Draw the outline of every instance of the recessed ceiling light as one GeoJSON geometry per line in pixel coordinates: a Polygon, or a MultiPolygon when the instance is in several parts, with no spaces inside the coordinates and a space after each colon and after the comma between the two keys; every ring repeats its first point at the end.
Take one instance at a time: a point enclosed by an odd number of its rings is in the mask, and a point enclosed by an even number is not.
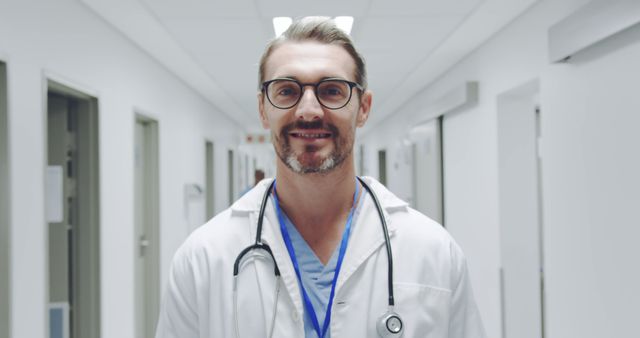
{"type": "Polygon", "coordinates": [[[350,34],[353,25],[354,19],[352,16],[336,16],[334,20],[336,24],[336,26],[344,31],[348,34],[350,34]]]}
{"type": "Polygon", "coordinates": [[[292,23],[292,18],[290,17],[274,17],[273,20],[273,24],[276,37],[278,37],[283,34],[286,30],[292,23]]]}

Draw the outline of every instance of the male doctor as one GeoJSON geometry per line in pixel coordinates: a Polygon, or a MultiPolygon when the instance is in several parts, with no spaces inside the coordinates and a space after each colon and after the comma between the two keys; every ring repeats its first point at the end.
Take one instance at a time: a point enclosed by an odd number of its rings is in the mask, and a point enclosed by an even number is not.
{"type": "Polygon", "coordinates": [[[365,125],[372,105],[372,93],[368,90],[364,61],[348,37],[327,18],[304,18],[293,23],[283,35],[269,43],[260,62],[258,104],[261,124],[269,130],[278,159],[276,178],[264,180],[232,205],[193,233],[175,255],[162,305],[156,338],[264,337],[363,338],[379,337],[484,338],[485,334],[473,296],[464,257],[459,247],[440,225],[411,208],[374,179],[366,177],[362,182],[355,176],[353,150],[356,128],[365,125]],[[379,201],[387,229],[383,230],[374,195],[379,201]],[[389,265],[388,243],[392,252],[392,272],[389,265]],[[260,247],[239,254],[255,243],[260,247]],[[261,221],[260,240],[256,239],[260,217],[261,221]],[[238,260],[237,272],[233,264],[238,260]]]}

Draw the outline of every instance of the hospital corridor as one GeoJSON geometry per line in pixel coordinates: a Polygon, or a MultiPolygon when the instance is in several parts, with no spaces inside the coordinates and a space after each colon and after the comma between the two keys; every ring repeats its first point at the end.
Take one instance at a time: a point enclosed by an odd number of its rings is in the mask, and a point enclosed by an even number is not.
{"type": "MultiPolygon", "coordinates": [[[[269,129],[259,104],[281,111],[313,101],[327,120],[365,92],[372,93],[371,110],[363,126],[354,131],[352,157],[356,175],[382,183],[394,195],[442,226],[464,253],[470,284],[487,338],[640,338],[640,157],[640,0],[353,0],[349,1],[227,0],[0,0],[0,338],[154,338],[166,290],[170,287],[173,257],[188,236],[250,192],[259,181],[273,179],[286,162],[274,148],[287,133],[269,129]],[[280,36],[298,17],[325,16],[350,37],[366,62],[366,84],[326,76],[313,84],[293,76],[263,82],[260,60],[269,41],[280,36]],[[299,86],[297,102],[274,98],[292,87],[271,89],[282,82],[299,86]],[[335,104],[330,100],[338,84],[355,93],[335,104]]],[[[426,329],[418,331],[407,318],[405,337],[484,337],[449,326],[449,335],[438,335],[426,329]]],[[[387,294],[387,256],[382,255],[382,278],[365,281],[387,294]]],[[[287,298],[281,294],[275,327],[281,317],[298,322],[298,313],[285,313],[287,298]]],[[[244,300],[240,310],[240,332],[255,320],[244,300]]],[[[332,326],[332,338],[368,338],[348,336],[332,326]]],[[[211,274],[230,279],[233,271],[222,269],[211,274]]],[[[339,317],[342,303],[337,297],[332,319],[339,317]]],[[[255,308],[272,310],[269,302],[255,301],[255,308]]],[[[344,256],[341,245],[333,288],[344,256]]],[[[254,220],[245,245],[253,243],[254,220]]],[[[399,295],[396,307],[402,315],[403,297],[399,295]]],[[[347,227],[357,203],[354,196],[347,227]]],[[[432,271],[417,265],[412,271],[432,271]]],[[[255,270],[245,267],[245,277],[255,270]]]]}

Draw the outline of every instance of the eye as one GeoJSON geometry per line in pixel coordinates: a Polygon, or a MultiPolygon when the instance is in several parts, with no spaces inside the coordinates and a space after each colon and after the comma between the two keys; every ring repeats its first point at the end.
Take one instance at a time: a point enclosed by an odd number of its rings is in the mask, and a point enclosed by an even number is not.
{"type": "Polygon", "coordinates": [[[341,89],[337,87],[329,87],[331,88],[326,88],[324,91],[325,94],[334,96],[337,95],[341,95],[342,93],[341,89]]]}
{"type": "Polygon", "coordinates": [[[293,95],[294,93],[293,89],[291,88],[280,88],[277,94],[281,96],[286,96],[293,95]]]}
{"type": "Polygon", "coordinates": [[[274,96],[281,97],[286,97],[297,96],[299,91],[299,86],[295,82],[285,81],[280,81],[272,83],[272,92],[274,96]]]}
{"type": "Polygon", "coordinates": [[[321,84],[318,89],[319,95],[327,98],[332,97],[344,97],[347,92],[347,85],[341,82],[326,82],[321,84]]]}

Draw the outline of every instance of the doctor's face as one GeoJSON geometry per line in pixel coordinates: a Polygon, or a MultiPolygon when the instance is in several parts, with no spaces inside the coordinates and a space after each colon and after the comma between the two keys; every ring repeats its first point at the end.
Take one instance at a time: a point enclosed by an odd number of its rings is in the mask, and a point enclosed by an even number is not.
{"type": "Polygon", "coordinates": [[[266,81],[277,79],[291,79],[305,86],[300,87],[294,82],[280,82],[272,84],[257,95],[261,121],[264,128],[271,130],[272,140],[277,154],[283,164],[296,173],[326,173],[351,160],[356,128],[362,126],[366,122],[371,104],[371,92],[362,91],[344,82],[326,82],[327,78],[354,82],[355,63],[351,57],[341,46],[309,41],[303,42],[287,42],[275,48],[266,63],[265,76],[266,81]],[[345,100],[349,100],[343,107],[337,108],[345,100]],[[296,104],[292,105],[298,95],[300,100],[296,104]],[[322,105],[315,94],[319,92],[322,105]],[[321,81],[320,88],[314,85],[321,81]],[[292,96],[294,100],[287,101],[292,96]],[[277,108],[274,104],[284,108],[277,108]]]}

